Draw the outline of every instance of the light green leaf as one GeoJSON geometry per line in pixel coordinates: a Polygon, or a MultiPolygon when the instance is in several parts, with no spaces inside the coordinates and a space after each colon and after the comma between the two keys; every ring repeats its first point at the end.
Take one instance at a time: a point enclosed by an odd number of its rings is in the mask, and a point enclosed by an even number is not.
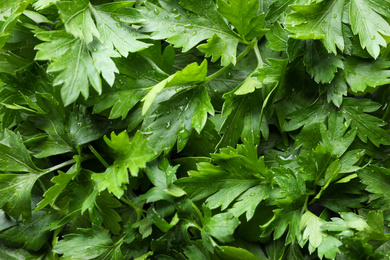
{"type": "Polygon", "coordinates": [[[300,228],[301,232],[303,230],[302,240],[308,240],[310,244],[313,248],[318,248],[326,234],[322,231],[320,227],[322,223],[321,219],[309,211],[307,211],[301,216],[300,228]]]}
{"type": "Polygon", "coordinates": [[[104,138],[107,145],[113,149],[116,156],[113,165],[109,166],[104,173],[94,174],[91,177],[97,182],[97,186],[100,192],[106,189],[119,198],[123,196],[124,191],[129,181],[128,170],[132,176],[137,176],[139,169],[144,168],[147,162],[155,158],[156,154],[154,153],[153,149],[148,146],[148,142],[143,137],[141,133],[137,132],[131,142],[130,141],[126,131],[124,131],[119,134],[111,133],[111,141],[106,137],[104,138]]]}
{"type": "Polygon", "coordinates": [[[204,81],[207,75],[207,60],[205,60],[199,65],[196,63],[192,63],[187,66],[182,70],[175,73],[164,80],[155,85],[150,91],[142,100],[144,103],[142,111],[144,115],[148,110],[152,104],[157,95],[165,88],[172,86],[184,86],[192,84],[200,83],[200,82],[204,81]]]}
{"type": "Polygon", "coordinates": [[[198,49],[202,52],[206,54],[205,56],[206,58],[211,57],[211,62],[216,62],[221,57],[221,64],[224,66],[228,65],[229,63],[236,64],[237,44],[239,43],[233,38],[229,37],[225,37],[221,38],[217,33],[214,33],[212,37],[208,39],[207,43],[198,46],[198,49]]]}
{"type": "Polygon", "coordinates": [[[91,13],[89,9],[90,4],[88,0],[73,0],[69,1],[56,1],[56,5],[61,18],[65,26],[67,32],[73,34],[77,38],[81,38],[87,45],[93,41],[93,37],[99,38],[100,35],[91,16],[91,13]]]}
{"type": "Polygon", "coordinates": [[[55,207],[54,204],[59,195],[63,192],[66,187],[67,187],[68,183],[76,177],[80,171],[80,162],[78,158],[75,159],[78,160],[77,164],[76,164],[69,169],[66,173],[61,171],[59,171],[59,175],[53,177],[51,181],[55,184],[49,188],[44,194],[43,196],[46,197],[41,201],[40,201],[34,211],[38,211],[50,204],[55,207]]]}
{"type": "Polygon", "coordinates": [[[5,7],[0,6],[0,10],[4,10],[4,11],[10,8],[11,8],[10,13],[10,15],[3,21],[2,22],[0,18],[0,49],[1,51],[13,31],[15,26],[17,23],[20,16],[32,1],[33,0],[28,0],[24,1],[16,1],[13,3],[8,3],[6,2],[4,3],[5,7]]]}
{"type": "Polygon", "coordinates": [[[124,119],[128,113],[141,99],[145,97],[149,88],[168,77],[168,75],[159,68],[151,60],[139,55],[134,55],[127,59],[122,58],[116,61],[116,66],[118,67],[120,74],[116,76],[116,80],[113,85],[113,88],[107,89],[100,96],[91,97],[90,101],[94,103],[94,113],[99,113],[111,107],[109,118],[114,119],[121,117],[124,119]]]}
{"type": "Polygon", "coordinates": [[[370,1],[358,0],[351,0],[350,7],[350,21],[353,33],[359,35],[360,43],[363,49],[367,49],[368,53],[376,59],[379,55],[380,51],[380,46],[386,47],[387,43],[383,36],[390,36],[390,26],[388,22],[379,14],[377,12],[375,8],[370,1]]]}
{"type": "Polygon", "coordinates": [[[191,126],[200,134],[206,123],[208,116],[208,114],[213,115],[214,115],[214,109],[210,101],[210,98],[207,91],[205,87],[204,87],[200,89],[198,99],[198,106],[195,108],[191,122],[191,126]]]}

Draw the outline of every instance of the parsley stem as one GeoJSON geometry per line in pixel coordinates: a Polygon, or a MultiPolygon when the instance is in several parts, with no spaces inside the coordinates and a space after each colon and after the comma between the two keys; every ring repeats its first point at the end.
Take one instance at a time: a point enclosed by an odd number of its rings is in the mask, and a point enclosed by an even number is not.
{"type": "Polygon", "coordinates": [[[197,213],[198,216],[203,226],[203,217],[201,212],[194,202],[191,201],[192,205],[192,206],[197,213]]]}
{"type": "Polygon", "coordinates": [[[257,68],[259,68],[263,67],[264,63],[263,62],[262,57],[259,50],[258,46],[258,42],[257,39],[254,45],[254,51],[256,55],[257,61],[258,59],[258,64],[257,68]]]}
{"type": "Polygon", "coordinates": [[[64,167],[75,163],[75,160],[73,159],[71,159],[62,163],[49,168],[45,170],[41,173],[40,173],[39,177],[40,177],[46,174],[60,169],[64,167]]]}
{"type": "Polygon", "coordinates": [[[123,197],[121,197],[120,200],[126,204],[131,207],[136,211],[137,217],[137,221],[141,219],[142,215],[142,213],[146,213],[146,211],[140,208],[130,201],[123,197]]]}
{"type": "Polygon", "coordinates": [[[93,146],[89,144],[88,147],[95,156],[104,166],[104,167],[108,168],[109,166],[109,165],[101,156],[94,148],[93,146]]]}
{"type": "MultiPolygon", "coordinates": [[[[205,83],[206,83],[218,77],[234,66],[233,63],[230,63],[230,64],[224,67],[207,77],[206,76],[205,83]]],[[[237,56],[236,62],[238,62],[246,56],[247,56],[248,53],[253,50],[254,46],[257,45],[257,39],[256,41],[246,47],[246,49],[237,56]]]]}

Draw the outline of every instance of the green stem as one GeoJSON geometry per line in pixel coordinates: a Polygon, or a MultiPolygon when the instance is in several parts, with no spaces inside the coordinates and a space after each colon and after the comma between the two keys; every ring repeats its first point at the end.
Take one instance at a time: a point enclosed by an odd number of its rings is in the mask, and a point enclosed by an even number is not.
{"type": "Polygon", "coordinates": [[[203,224],[204,220],[201,212],[194,202],[191,201],[192,205],[192,206],[195,210],[197,213],[200,220],[202,224],[203,227],[203,224]]]}
{"type": "Polygon", "coordinates": [[[95,156],[104,166],[104,167],[108,168],[109,166],[109,165],[101,156],[94,148],[93,146],[89,144],[88,147],[95,156]]]}
{"type": "Polygon", "coordinates": [[[254,45],[254,51],[256,55],[256,57],[258,61],[258,68],[263,67],[264,64],[258,47],[258,42],[257,39],[254,45]]]}
{"type": "Polygon", "coordinates": [[[308,209],[307,208],[309,197],[310,196],[306,196],[304,204],[304,206],[302,207],[300,215],[302,216],[304,212],[306,212],[308,209]]]}
{"type": "MultiPolygon", "coordinates": [[[[230,64],[224,67],[207,77],[206,76],[205,83],[206,83],[218,77],[227,71],[234,66],[231,62],[230,64]]],[[[253,44],[248,45],[246,49],[241,53],[239,55],[237,58],[236,62],[238,62],[246,56],[247,56],[248,53],[253,50],[253,49],[257,44],[257,40],[252,43],[253,44]]]]}
{"type": "Polygon", "coordinates": [[[140,208],[130,201],[123,197],[119,199],[126,204],[131,207],[136,211],[137,217],[137,221],[139,221],[142,217],[142,213],[146,213],[146,211],[140,208]]]}
{"type": "Polygon", "coordinates": [[[58,170],[64,167],[75,163],[75,160],[73,159],[66,161],[60,164],[54,166],[47,169],[41,173],[40,173],[39,177],[40,177],[47,174],[48,173],[58,170]]]}

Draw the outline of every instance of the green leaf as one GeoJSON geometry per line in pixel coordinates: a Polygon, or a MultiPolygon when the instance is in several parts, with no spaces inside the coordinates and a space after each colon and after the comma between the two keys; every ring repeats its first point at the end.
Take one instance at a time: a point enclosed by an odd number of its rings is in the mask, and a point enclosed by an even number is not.
{"type": "Polygon", "coordinates": [[[346,80],[351,88],[352,91],[355,92],[365,91],[368,87],[373,87],[373,88],[390,83],[390,62],[381,60],[370,60],[353,57],[347,57],[344,62],[345,69],[343,74],[344,74],[346,80]]]}
{"type": "Polygon", "coordinates": [[[140,55],[132,55],[127,59],[120,59],[116,61],[116,65],[118,68],[120,74],[116,76],[116,80],[113,85],[113,88],[107,89],[100,95],[96,97],[91,97],[90,101],[94,103],[94,112],[99,113],[111,107],[109,118],[114,119],[121,117],[124,119],[133,107],[146,96],[147,90],[166,78],[168,75],[164,72],[152,61],[140,55]]]}
{"type": "Polygon", "coordinates": [[[73,259],[94,259],[98,257],[102,259],[106,258],[115,259],[120,259],[123,257],[120,248],[121,243],[114,244],[110,237],[102,230],[96,229],[78,229],[78,233],[65,235],[63,239],[59,241],[53,249],[53,251],[59,254],[63,254],[63,257],[70,257],[73,259]]]}
{"type": "Polygon", "coordinates": [[[28,141],[29,145],[32,145],[31,149],[35,152],[34,156],[38,158],[47,157],[53,155],[61,154],[74,151],[81,145],[85,144],[100,138],[107,132],[109,125],[108,121],[96,116],[88,114],[84,112],[75,110],[70,113],[50,94],[42,95],[37,94],[36,99],[36,109],[40,111],[42,115],[35,120],[35,126],[47,133],[43,135],[38,135],[36,139],[32,138],[28,141]]]}
{"type": "Polygon", "coordinates": [[[390,182],[390,172],[388,169],[372,165],[368,167],[363,168],[358,171],[358,175],[364,185],[365,184],[367,186],[366,190],[370,192],[371,201],[373,205],[379,208],[384,208],[390,205],[390,194],[389,190],[390,182]]]}
{"type": "MultiPolygon", "coordinates": [[[[256,105],[262,103],[262,97],[261,88],[252,93],[238,96],[231,92],[225,95],[226,100],[224,104],[223,103],[222,114],[224,120],[220,130],[223,135],[217,147],[220,148],[228,146],[234,146],[239,141],[240,137],[242,141],[252,141],[255,143],[259,143],[260,139],[260,131],[266,138],[268,129],[265,116],[263,116],[263,121],[260,123],[261,115],[261,109],[256,109],[256,105]]],[[[258,80],[255,84],[259,84],[258,80]]]]}
{"type": "Polygon", "coordinates": [[[17,220],[21,215],[24,221],[30,220],[31,216],[31,191],[35,183],[39,177],[39,175],[32,173],[27,174],[0,174],[0,207],[8,214],[17,220]]]}
{"type": "Polygon", "coordinates": [[[127,184],[129,183],[128,170],[132,176],[137,176],[139,169],[144,168],[147,162],[155,158],[155,154],[152,148],[149,147],[147,141],[140,132],[136,133],[132,141],[130,142],[127,132],[124,131],[119,134],[111,133],[111,141],[106,136],[104,139],[108,146],[112,148],[116,156],[113,164],[106,169],[105,173],[93,174],[92,179],[96,181],[99,191],[102,191],[106,189],[114,194],[118,198],[122,197],[127,184]]]}
{"type": "Polygon", "coordinates": [[[320,42],[316,41],[309,40],[307,41],[304,58],[304,63],[306,67],[307,72],[312,76],[317,83],[330,83],[334,77],[336,72],[337,72],[338,68],[343,68],[343,63],[338,57],[333,54],[327,52],[320,42]]]}
{"type": "Polygon", "coordinates": [[[210,208],[204,207],[205,215],[203,228],[202,232],[204,232],[214,237],[222,243],[226,243],[232,241],[232,236],[235,230],[240,223],[238,219],[234,217],[232,213],[221,213],[211,216],[210,208]]]}
{"type": "Polygon", "coordinates": [[[261,33],[266,31],[261,29],[264,25],[264,13],[257,14],[259,4],[259,0],[252,0],[248,1],[244,0],[230,0],[228,4],[225,0],[217,0],[218,7],[218,11],[231,22],[241,36],[244,37],[248,35],[248,34],[252,37],[260,36],[261,33]]]}
{"type": "Polygon", "coordinates": [[[193,88],[188,88],[174,95],[169,99],[160,103],[152,113],[153,117],[158,117],[155,121],[145,123],[142,128],[146,134],[151,134],[148,138],[150,145],[155,148],[157,153],[164,151],[165,153],[169,152],[177,141],[177,150],[180,151],[185,147],[191,134],[193,128],[200,132],[203,128],[207,118],[207,113],[213,113],[212,107],[209,102],[209,98],[204,86],[201,85],[193,88]]]}
{"type": "Polygon", "coordinates": [[[235,217],[239,217],[240,216],[244,213],[246,212],[246,219],[249,221],[253,216],[257,207],[260,203],[263,200],[267,199],[269,195],[270,191],[270,187],[269,186],[265,184],[261,184],[253,187],[249,189],[238,197],[233,205],[229,210],[229,212],[233,213],[235,217]]]}
{"type": "Polygon", "coordinates": [[[386,47],[386,41],[383,36],[390,36],[390,25],[381,15],[377,13],[375,6],[370,2],[365,1],[361,0],[352,0],[350,4],[350,21],[353,33],[359,35],[360,43],[363,49],[367,49],[368,53],[375,59],[379,56],[380,46],[386,47]]]}
{"type": "Polygon", "coordinates": [[[0,157],[1,155],[0,164],[0,171],[22,172],[26,172],[37,173],[41,171],[33,162],[29,152],[25,146],[22,139],[21,135],[9,130],[5,130],[4,132],[0,132],[0,157]]]}
{"type": "Polygon", "coordinates": [[[143,110],[143,115],[147,112],[150,107],[158,94],[165,88],[172,86],[178,86],[194,84],[204,81],[207,74],[207,61],[205,60],[199,65],[196,63],[192,63],[186,67],[181,71],[179,71],[165,79],[154,86],[152,88],[148,94],[141,100],[144,101],[143,110]]]}
{"type": "Polygon", "coordinates": [[[176,180],[176,173],[178,166],[177,164],[175,167],[170,166],[166,160],[162,160],[159,164],[156,159],[155,161],[148,163],[145,171],[149,179],[155,187],[149,189],[147,193],[138,197],[137,200],[141,200],[145,199],[148,203],[157,201],[162,200],[173,201],[173,198],[182,196],[186,193],[183,190],[174,184],[173,184],[176,180]]]}
{"type": "Polygon", "coordinates": [[[42,257],[35,254],[33,254],[26,250],[19,248],[17,249],[5,247],[3,244],[1,247],[0,245],[0,257],[4,259],[15,260],[21,260],[19,259],[28,260],[32,260],[42,257]]]}
{"type": "Polygon", "coordinates": [[[343,100],[343,96],[347,96],[348,86],[343,77],[341,76],[342,74],[341,72],[337,72],[335,76],[331,83],[326,85],[327,87],[327,100],[329,104],[331,102],[339,108],[343,100]]]}
{"type": "Polygon", "coordinates": [[[240,39],[225,22],[222,15],[217,11],[214,2],[207,2],[207,0],[202,0],[198,1],[190,0],[181,1],[181,5],[165,0],[160,0],[161,7],[150,3],[145,3],[145,8],[138,9],[144,18],[139,20],[143,32],[152,32],[151,38],[156,39],[165,39],[176,48],[183,48],[184,52],[188,51],[204,40],[211,39],[215,33],[214,39],[199,49],[207,51],[207,56],[215,56],[214,61],[218,57],[222,56],[222,65],[225,66],[231,63],[235,64],[236,60],[236,49],[240,39]],[[223,43],[222,50],[211,45],[223,43]],[[192,11],[190,12],[186,11],[185,9],[192,11]]]}
{"type": "MultiPolygon", "coordinates": [[[[50,237],[50,231],[44,231],[43,229],[57,219],[54,214],[44,211],[34,212],[32,215],[31,221],[25,224],[20,223],[8,229],[2,231],[0,235],[0,239],[6,242],[7,245],[15,247],[22,247],[29,250],[37,251],[42,248],[50,237]]],[[[20,205],[14,205],[17,207],[20,205]]]]}
{"type": "Polygon", "coordinates": [[[349,128],[348,122],[345,122],[342,114],[333,112],[329,115],[328,120],[328,125],[327,129],[323,123],[320,127],[321,132],[322,142],[327,151],[331,153],[332,156],[336,156],[338,158],[342,156],[347,150],[354,140],[356,135],[356,130],[352,129],[347,132],[348,126],[349,128]]]}
{"type": "Polygon", "coordinates": [[[338,248],[343,244],[338,239],[332,236],[325,236],[322,241],[317,250],[318,250],[318,255],[321,259],[324,256],[329,259],[333,259],[340,253],[340,249],[338,248]]]}
{"type": "MultiPolygon", "coordinates": [[[[257,152],[251,149],[245,150],[246,146],[239,146],[237,150],[230,147],[222,149],[220,154],[213,154],[212,157],[219,166],[204,162],[197,164],[197,171],[189,171],[189,177],[182,178],[175,182],[187,192],[194,201],[206,198],[206,205],[211,209],[218,208],[220,205],[222,210],[226,209],[232,202],[242,194],[241,201],[248,195],[243,193],[252,187],[259,185],[264,176],[269,177],[262,157],[257,158],[257,152]]],[[[253,215],[253,204],[249,204],[244,211],[248,211],[248,216],[253,215]]],[[[268,195],[265,189],[263,197],[265,199],[268,195]]],[[[237,214],[242,214],[243,212],[233,210],[237,214]]],[[[242,207],[242,202],[236,206],[242,207]]],[[[251,190],[249,196],[255,191],[251,190]]]]}
{"type": "Polygon", "coordinates": [[[324,45],[326,49],[336,55],[337,54],[336,45],[342,52],[344,49],[344,42],[342,29],[343,9],[345,0],[333,0],[329,1],[319,1],[318,3],[314,3],[303,5],[291,5],[290,8],[296,12],[287,15],[286,20],[287,25],[286,29],[293,33],[291,37],[298,39],[321,39],[321,41],[324,45]]]}
{"type": "Polygon", "coordinates": [[[102,90],[100,77],[98,71],[94,65],[93,60],[85,43],[62,31],[41,32],[36,35],[38,39],[49,42],[37,45],[36,48],[38,51],[36,57],[37,60],[53,60],[48,68],[48,72],[59,72],[58,76],[55,78],[54,85],[63,85],[61,89],[61,94],[63,102],[68,105],[76,100],[81,93],[87,99],[89,95],[89,83],[100,94],[102,90]],[[68,64],[74,64],[74,66],[68,66],[68,64]]]}
{"type": "Polygon", "coordinates": [[[369,100],[358,100],[349,98],[345,98],[341,107],[341,110],[346,121],[348,126],[350,123],[350,127],[357,130],[357,135],[363,142],[367,142],[368,138],[374,145],[378,146],[381,144],[390,144],[390,137],[385,133],[386,131],[379,127],[385,125],[384,121],[376,117],[369,115],[363,112],[371,112],[375,111],[379,108],[378,104],[369,100]],[[365,106],[362,106],[362,102],[364,102],[365,106]]]}
{"type": "Polygon", "coordinates": [[[270,26],[270,31],[266,33],[266,37],[268,41],[266,44],[267,47],[273,50],[278,51],[286,51],[287,49],[288,43],[287,45],[288,37],[288,32],[281,26],[279,22],[275,22],[274,24],[270,26]]]}
{"type": "Polygon", "coordinates": [[[57,7],[61,18],[65,26],[67,32],[73,34],[77,38],[81,38],[87,45],[93,41],[93,37],[99,38],[100,35],[97,29],[91,16],[91,13],[89,9],[89,5],[90,5],[88,0],[80,0],[76,1],[60,1],[55,3],[57,7]]]}
{"type": "MultiPolygon", "coordinates": [[[[96,19],[97,27],[98,32],[99,30],[100,35],[99,39],[103,42],[104,47],[110,50],[114,48],[123,56],[127,58],[128,52],[137,52],[146,48],[151,45],[146,43],[136,40],[140,38],[145,38],[145,36],[139,33],[134,29],[119,21],[115,18],[118,14],[123,6],[127,7],[129,4],[130,6],[135,3],[132,1],[127,1],[125,6],[119,3],[117,7],[116,5],[110,3],[108,4],[96,6],[90,6],[91,11],[96,19]]],[[[121,14],[120,19],[126,19],[121,14]]]]}
{"type": "Polygon", "coordinates": [[[59,175],[53,177],[51,181],[55,184],[47,190],[44,194],[43,196],[46,197],[41,201],[40,201],[34,211],[38,211],[50,204],[53,206],[55,206],[54,204],[59,195],[63,192],[66,188],[69,182],[72,180],[79,174],[80,170],[80,162],[78,158],[76,158],[75,157],[77,164],[73,165],[66,173],[61,171],[59,171],[59,175]]]}
{"type": "Polygon", "coordinates": [[[13,3],[4,3],[5,7],[1,8],[1,10],[6,10],[10,8],[11,10],[9,11],[11,11],[9,15],[4,21],[0,20],[0,49],[1,51],[12,33],[14,28],[17,23],[20,16],[32,1],[33,0],[28,0],[26,1],[16,1],[13,3]]]}
{"type": "Polygon", "coordinates": [[[326,106],[319,104],[313,104],[313,105],[303,108],[292,113],[288,115],[289,116],[287,117],[292,119],[286,124],[285,129],[287,131],[292,131],[297,129],[301,127],[301,126],[305,126],[305,127],[309,125],[318,123],[323,122],[326,117],[328,116],[329,112],[328,108],[326,106]]]}
{"type": "Polygon", "coordinates": [[[335,258],[338,253],[340,253],[339,247],[343,244],[336,237],[330,236],[321,228],[323,224],[323,220],[318,217],[309,211],[307,211],[302,215],[301,222],[301,229],[305,229],[302,236],[301,246],[309,240],[309,249],[311,254],[316,248],[318,251],[318,255],[321,259],[325,254],[325,257],[330,259],[335,258]]]}

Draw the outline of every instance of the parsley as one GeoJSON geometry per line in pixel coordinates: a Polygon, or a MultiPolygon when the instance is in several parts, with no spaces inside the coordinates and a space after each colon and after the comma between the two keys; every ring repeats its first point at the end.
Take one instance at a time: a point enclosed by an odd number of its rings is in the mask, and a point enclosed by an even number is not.
{"type": "Polygon", "coordinates": [[[261,1],[257,0],[3,0],[0,4],[0,259],[234,259],[238,260],[295,259],[388,259],[390,255],[390,166],[389,107],[390,63],[390,3],[384,0],[261,1]]]}

